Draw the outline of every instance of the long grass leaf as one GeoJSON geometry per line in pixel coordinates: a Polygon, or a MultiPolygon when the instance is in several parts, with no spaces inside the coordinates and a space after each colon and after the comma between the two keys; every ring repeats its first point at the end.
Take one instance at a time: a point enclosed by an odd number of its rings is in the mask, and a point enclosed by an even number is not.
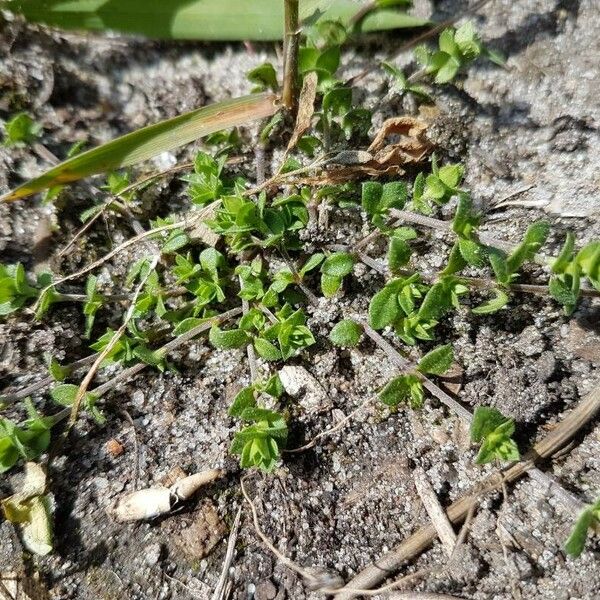
{"type": "Polygon", "coordinates": [[[23,184],[14,190],[0,197],[0,201],[12,201],[35,193],[50,187],[75,181],[94,174],[110,171],[138,163],[217,131],[273,115],[278,110],[277,97],[270,93],[253,95],[210,105],[132,132],[93,149],[89,150],[63,162],[41,175],[23,184]]]}
{"type": "MultiPolygon", "coordinates": [[[[99,31],[110,30],[143,35],[147,37],[165,39],[220,40],[224,41],[243,40],[269,41],[282,39],[284,0],[43,0],[8,0],[5,5],[8,9],[21,14],[30,21],[68,29],[95,30],[99,31]]],[[[360,8],[362,3],[353,0],[300,0],[300,15],[302,19],[339,19],[347,25],[360,8]]],[[[425,25],[426,21],[393,9],[372,10],[361,22],[359,28],[365,32],[425,25]]]]}

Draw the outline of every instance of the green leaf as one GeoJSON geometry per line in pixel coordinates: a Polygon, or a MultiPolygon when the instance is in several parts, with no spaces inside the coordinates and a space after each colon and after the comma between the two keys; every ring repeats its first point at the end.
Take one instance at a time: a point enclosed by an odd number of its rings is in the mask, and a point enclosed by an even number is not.
{"type": "MultiPolygon", "coordinates": [[[[149,3],[145,0],[54,0],[50,3],[37,0],[15,0],[6,7],[10,10],[23,14],[27,20],[69,29],[112,30],[160,39],[235,41],[253,40],[260,41],[274,41],[283,39],[284,8],[282,0],[226,0],[209,0],[165,1],[149,3]]],[[[302,20],[314,16],[316,22],[339,21],[347,27],[358,10],[354,0],[303,0],[300,4],[300,16],[302,20]]],[[[370,11],[357,25],[357,30],[361,32],[418,27],[427,24],[427,20],[412,16],[393,8],[370,11]]]]}
{"type": "Polygon", "coordinates": [[[254,339],[254,346],[258,354],[263,358],[268,361],[276,361],[282,359],[282,353],[274,344],[263,338],[259,337],[254,339]]]}
{"type": "Polygon", "coordinates": [[[471,442],[479,443],[499,426],[508,421],[509,419],[503,415],[500,411],[492,407],[480,406],[475,409],[470,429],[471,442]]]}
{"type": "Polygon", "coordinates": [[[35,122],[27,113],[22,112],[13,116],[5,125],[5,139],[3,145],[7,146],[31,144],[38,138],[42,130],[41,125],[35,122]]]}
{"type": "Polygon", "coordinates": [[[190,317],[179,321],[173,330],[173,335],[179,336],[191,330],[200,325],[206,321],[206,319],[198,318],[194,317],[190,317]]]}
{"type": "Polygon", "coordinates": [[[486,249],[486,253],[495,275],[497,282],[503,285],[508,285],[511,280],[511,274],[507,262],[507,256],[505,252],[496,248],[488,246],[486,249]]]}
{"type": "Polygon", "coordinates": [[[363,332],[362,326],[354,321],[347,319],[345,319],[336,324],[331,331],[329,335],[329,339],[334,345],[342,347],[355,347],[359,342],[363,332]]]}
{"type": "Polygon", "coordinates": [[[299,275],[303,278],[307,273],[313,270],[319,266],[325,258],[325,255],[321,253],[316,253],[311,256],[302,267],[299,271],[299,275]]]}
{"type": "Polygon", "coordinates": [[[380,183],[372,181],[366,181],[368,182],[363,182],[362,187],[361,204],[366,213],[370,216],[375,216],[378,212],[383,191],[383,187],[380,183]]]}
{"type": "Polygon", "coordinates": [[[250,340],[246,332],[241,329],[222,330],[218,326],[214,325],[210,328],[209,336],[209,340],[217,349],[228,349],[239,348],[248,344],[250,340]]]}
{"type": "Polygon", "coordinates": [[[472,309],[473,314],[491,314],[496,312],[508,304],[509,300],[509,296],[502,290],[496,287],[493,291],[494,297],[488,300],[482,304],[472,309]]]}
{"type": "Polygon", "coordinates": [[[576,262],[580,267],[582,271],[596,289],[600,291],[600,241],[596,241],[588,244],[577,254],[576,262]]]}
{"type": "Polygon", "coordinates": [[[71,384],[61,384],[51,389],[50,394],[52,398],[57,404],[68,407],[72,405],[75,398],[78,392],[79,386],[71,384]]]}
{"type": "Polygon", "coordinates": [[[35,193],[52,186],[69,183],[97,173],[110,171],[141,162],[159,154],[196,140],[201,137],[228,127],[244,124],[250,121],[270,116],[278,110],[273,93],[248,96],[207,106],[138,130],[70,158],[43,174],[23,184],[14,190],[0,197],[0,201],[12,201],[35,193]]]}
{"type": "Polygon", "coordinates": [[[384,388],[379,392],[378,396],[381,401],[388,406],[395,407],[401,404],[408,404],[415,409],[421,407],[424,395],[421,381],[416,375],[410,374],[406,374],[397,377],[388,382],[384,388]]]}
{"type": "Polygon", "coordinates": [[[525,262],[533,259],[538,251],[544,243],[549,233],[549,224],[544,221],[539,221],[532,224],[528,227],[523,240],[519,246],[513,250],[507,259],[507,263],[510,273],[516,273],[525,262]]]}
{"type": "Polygon", "coordinates": [[[50,374],[55,381],[64,381],[65,378],[69,376],[71,372],[71,368],[62,366],[55,357],[51,356],[50,357],[48,368],[50,374]]]}
{"type": "Polygon", "coordinates": [[[418,312],[419,317],[424,320],[438,320],[446,311],[450,309],[452,305],[451,290],[444,281],[440,281],[432,286],[425,295],[418,312]]]}
{"type": "Polygon", "coordinates": [[[463,238],[459,238],[458,243],[459,251],[466,262],[470,265],[477,267],[482,267],[485,263],[486,252],[484,247],[474,240],[463,238]]]}
{"type": "Polygon", "coordinates": [[[369,320],[370,326],[377,330],[380,330],[393,323],[400,315],[400,307],[398,301],[398,288],[388,284],[379,292],[375,294],[371,300],[369,307],[369,320]]]}
{"type": "Polygon", "coordinates": [[[263,91],[270,89],[275,92],[280,88],[277,79],[277,75],[274,67],[270,62],[266,62],[247,73],[247,79],[256,86],[254,91],[263,91]]]}
{"type": "Polygon", "coordinates": [[[451,345],[444,345],[436,348],[422,357],[417,366],[417,370],[423,373],[437,375],[442,375],[450,368],[454,360],[453,350],[451,345]]]}
{"type": "Polygon", "coordinates": [[[396,272],[408,264],[411,254],[411,249],[407,242],[397,237],[394,236],[390,237],[387,259],[389,268],[392,272],[396,272]]]}
{"type": "Polygon", "coordinates": [[[164,254],[171,254],[186,246],[190,243],[190,238],[184,231],[180,230],[175,230],[170,233],[167,239],[163,245],[162,245],[161,249],[164,254]]]}
{"type": "Polygon", "coordinates": [[[573,233],[569,231],[566,236],[565,242],[558,257],[556,259],[552,264],[552,273],[564,273],[573,260],[574,256],[575,242],[575,237],[573,233]]]}
{"type": "Polygon", "coordinates": [[[458,56],[459,52],[458,51],[459,49],[454,37],[455,32],[453,28],[447,28],[441,32],[438,43],[440,51],[441,51],[451,56],[458,56]]]}
{"type": "Polygon", "coordinates": [[[453,246],[450,253],[446,267],[440,272],[441,277],[442,276],[452,275],[461,271],[467,266],[467,263],[463,257],[461,253],[458,241],[456,241],[453,246]]]}
{"type": "Polygon", "coordinates": [[[461,64],[457,59],[451,56],[446,56],[443,61],[434,56],[435,60],[440,60],[440,63],[436,70],[435,82],[439,84],[447,83],[453,79],[454,79],[460,68],[461,64]]]}
{"type": "Polygon", "coordinates": [[[253,386],[249,386],[242,389],[235,397],[228,411],[229,416],[240,417],[245,410],[245,409],[256,406],[255,391],[253,386]]]}
{"type": "Polygon", "coordinates": [[[164,367],[163,363],[164,359],[164,354],[159,350],[154,351],[149,348],[143,344],[140,344],[133,349],[133,355],[141,361],[147,364],[152,366],[157,367],[162,371],[164,367]]]}
{"type": "Polygon", "coordinates": [[[442,200],[446,194],[446,188],[442,181],[435,175],[431,174],[426,177],[425,182],[425,188],[424,193],[426,196],[435,200],[442,200]]]}
{"type": "Polygon", "coordinates": [[[323,294],[326,298],[330,298],[334,296],[342,285],[343,278],[335,276],[328,275],[323,273],[321,276],[321,290],[323,294]]]}
{"type": "Polygon", "coordinates": [[[575,310],[579,296],[579,277],[574,278],[567,273],[562,275],[552,275],[549,281],[549,293],[555,300],[565,308],[565,312],[568,316],[575,310]]]}
{"type": "MultiPolygon", "coordinates": [[[[471,239],[480,221],[480,217],[473,209],[470,197],[465,192],[458,195],[458,203],[452,225],[452,229],[460,238],[471,239]]],[[[460,166],[442,167],[440,173],[447,168],[453,169],[460,166]]]]}
{"type": "Polygon", "coordinates": [[[584,549],[588,532],[595,520],[594,512],[592,507],[588,507],[582,511],[574,525],[566,542],[565,541],[564,549],[567,554],[573,557],[579,557],[584,549]]]}
{"type": "Polygon", "coordinates": [[[482,442],[476,461],[479,464],[485,464],[493,460],[514,461],[520,458],[519,450],[512,436],[515,430],[514,421],[505,417],[495,409],[487,407],[478,407],[475,412],[471,426],[471,440],[475,442],[482,442]]]}
{"type": "Polygon", "coordinates": [[[464,172],[464,167],[458,163],[454,165],[448,165],[441,167],[438,171],[437,175],[444,185],[454,190],[458,187],[462,179],[464,172]]]}

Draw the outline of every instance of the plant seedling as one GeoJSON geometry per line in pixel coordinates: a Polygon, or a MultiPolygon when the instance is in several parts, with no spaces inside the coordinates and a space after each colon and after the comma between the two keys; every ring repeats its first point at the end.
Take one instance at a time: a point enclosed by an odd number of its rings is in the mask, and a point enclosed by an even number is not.
{"type": "Polygon", "coordinates": [[[391,380],[379,393],[379,399],[385,404],[392,407],[408,403],[412,409],[422,408],[424,397],[424,392],[422,380],[419,373],[424,374],[441,375],[449,369],[454,359],[452,347],[448,344],[436,348],[423,356],[417,365],[415,372],[401,375],[391,380]]]}
{"type": "Polygon", "coordinates": [[[240,464],[242,468],[258,467],[265,472],[272,472],[280,457],[280,447],[284,446],[287,440],[288,430],[285,420],[278,412],[250,406],[241,410],[240,419],[252,423],[235,434],[231,449],[232,453],[240,456],[240,464]]]}
{"type": "Polygon", "coordinates": [[[432,210],[430,206],[430,202],[440,205],[446,204],[450,199],[460,191],[459,187],[463,178],[464,170],[461,164],[447,165],[439,168],[435,154],[433,154],[431,159],[432,169],[432,174],[425,176],[421,171],[415,179],[413,187],[413,197],[411,205],[416,212],[421,212],[425,214],[430,214],[432,210]]]}
{"type": "Polygon", "coordinates": [[[384,184],[369,181],[362,184],[362,193],[361,202],[362,206],[374,225],[381,229],[385,229],[385,225],[390,208],[402,209],[406,203],[407,197],[407,190],[406,185],[402,182],[391,182],[384,184]]]}
{"type": "Polygon", "coordinates": [[[481,444],[476,463],[485,464],[494,460],[505,461],[516,461],[521,457],[516,442],[512,439],[515,429],[514,420],[506,417],[495,408],[480,406],[475,410],[470,430],[471,441],[481,444]]]}
{"type": "Polygon", "coordinates": [[[574,525],[568,538],[564,546],[565,552],[572,557],[579,557],[583,551],[585,546],[585,542],[589,531],[593,529],[594,525],[600,523],[600,498],[593,504],[588,506],[582,511],[574,525]]]}
{"type": "Polygon", "coordinates": [[[452,81],[459,71],[482,55],[499,64],[504,62],[500,55],[485,48],[472,23],[468,22],[457,29],[451,28],[446,29],[440,34],[438,44],[440,50],[433,52],[422,46],[417,47],[414,52],[416,58],[423,66],[426,73],[434,77],[435,83],[442,84],[452,81]]]}
{"type": "Polygon", "coordinates": [[[50,430],[58,421],[53,417],[44,417],[37,412],[30,400],[26,399],[25,404],[29,417],[22,426],[18,426],[13,421],[0,416],[0,474],[10,470],[19,460],[31,461],[41,455],[49,447],[51,436],[50,430]]]}
{"type": "Polygon", "coordinates": [[[40,135],[42,131],[42,126],[34,121],[27,113],[21,112],[12,117],[5,125],[5,138],[3,144],[5,146],[24,146],[33,143],[40,135]]]}
{"type": "Polygon", "coordinates": [[[566,315],[571,315],[574,311],[580,296],[581,280],[585,276],[595,289],[600,290],[600,242],[592,242],[587,245],[575,256],[575,239],[572,233],[568,232],[564,245],[557,259],[551,264],[552,274],[549,283],[549,291],[552,297],[563,306],[566,315]]]}

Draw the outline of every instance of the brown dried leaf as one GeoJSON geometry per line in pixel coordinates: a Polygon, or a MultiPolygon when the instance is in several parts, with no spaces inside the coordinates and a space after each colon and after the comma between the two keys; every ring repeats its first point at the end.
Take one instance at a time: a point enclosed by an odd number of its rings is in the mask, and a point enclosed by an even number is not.
{"type": "Polygon", "coordinates": [[[372,178],[397,176],[405,174],[403,166],[415,164],[422,162],[433,147],[425,138],[424,134],[427,128],[427,123],[412,117],[397,117],[386,120],[367,151],[348,151],[342,152],[331,160],[326,166],[326,170],[313,176],[305,176],[294,181],[308,185],[339,184],[350,180],[368,177],[372,178]],[[389,144],[385,141],[392,135],[401,136],[399,140],[389,144]]]}
{"type": "Polygon", "coordinates": [[[312,117],[314,113],[314,105],[316,96],[318,77],[316,72],[310,72],[305,76],[299,99],[299,104],[295,127],[287,148],[287,153],[296,146],[301,136],[310,128],[312,117]]]}
{"type": "Polygon", "coordinates": [[[423,142],[423,135],[427,128],[427,124],[421,120],[408,116],[391,118],[385,121],[368,149],[372,153],[376,153],[384,148],[386,139],[391,135],[398,135],[423,142]]]}

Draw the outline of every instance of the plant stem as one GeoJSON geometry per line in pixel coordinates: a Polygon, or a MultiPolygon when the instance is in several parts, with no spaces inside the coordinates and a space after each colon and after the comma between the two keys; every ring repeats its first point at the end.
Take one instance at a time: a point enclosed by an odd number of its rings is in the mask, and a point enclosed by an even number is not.
{"type": "Polygon", "coordinates": [[[298,64],[299,42],[300,33],[299,30],[299,0],[285,0],[285,32],[284,55],[284,79],[282,97],[283,106],[295,116],[298,100],[298,87],[297,83],[298,75],[298,64]]]}
{"type": "MultiPolygon", "coordinates": [[[[359,260],[367,266],[385,276],[390,275],[389,270],[386,265],[379,260],[373,258],[363,252],[356,250],[353,252],[352,248],[345,245],[335,244],[328,247],[334,251],[344,251],[353,254],[359,260]]],[[[549,296],[549,287],[546,285],[511,283],[506,287],[511,291],[545,296],[549,296]]],[[[458,275],[457,277],[462,281],[476,288],[489,290],[498,288],[499,284],[491,279],[464,276],[458,275]]],[[[587,288],[580,289],[581,296],[588,297],[599,297],[600,293],[596,290],[587,288]]],[[[427,276],[420,274],[423,279],[429,283],[434,283],[438,280],[436,275],[427,276]]],[[[411,276],[413,272],[406,270],[401,270],[396,273],[403,276],[411,276]]],[[[358,248],[357,244],[354,248],[358,248]]]]}
{"type": "MultiPolygon", "coordinates": [[[[255,383],[258,379],[258,368],[255,351],[252,340],[247,344],[246,348],[251,378],[251,383],[255,383]]],[[[242,310],[244,316],[249,312],[250,308],[248,300],[242,298],[242,310]]],[[[240,287],[242,289],[243,283],[241,276],[239,276],[239,281],[240,287]]]]}
{"type": "MultiPolygon", "coordinates": [[[[212,318],[170,341],[156,350],[166,357],[171,352],[183,344],[204,332],[208,331],[214,324],[219,324],[242,313],[242,308],[235,308],[220,315],[212,318]]],[[[115,387],[120,382],[130,380],[132,376],[149,366],[147,363],[138,363],[121,372],[117,375],[107,382],[91,390],[96,395],[100,396],[115,387]]]]}
{"type": "MultiPolygon", "coordinates": [[[[556,427],[530,450],[520,461],[493,473],[471,488],[445,510],[451,523],[458,524],[464,521],[472,507],[476,504],[483,493],[494,491],[526,474],[536,481],[548,486],[570,511],[575,512],[582,502],[556,483],[553,477],[545,474],[535,466],[535,461],[541,458],[551,457],[571,439],[581,428],[594,419],[600,410],[600,388],[596,387],[589,395],[582,399],[578,405],[564,417],[556,427]]],[[[348,600],[355,597],[354,587],[368,588],[373,587],[397,570],[407,560],[419,554],[429,547],[437,537],[437,533],[432,524],[419,529],[402,543],[383,555],[356,575],[345,587],[338,591],[337,600],[348,600]]],[[[432,382],[429,390],[445,403],[443,397],[447,395],[432,382]],[[437,390],[443,393],[438,397],[437,390]]]]}
{"type": "Polygon", "coordinates": [[[369,13],[377,8],[377,4],[375,0],[371,0],[363,4],[359,10],[354,14],[350,20],[350,25],[355,28],[369,13]]]}

